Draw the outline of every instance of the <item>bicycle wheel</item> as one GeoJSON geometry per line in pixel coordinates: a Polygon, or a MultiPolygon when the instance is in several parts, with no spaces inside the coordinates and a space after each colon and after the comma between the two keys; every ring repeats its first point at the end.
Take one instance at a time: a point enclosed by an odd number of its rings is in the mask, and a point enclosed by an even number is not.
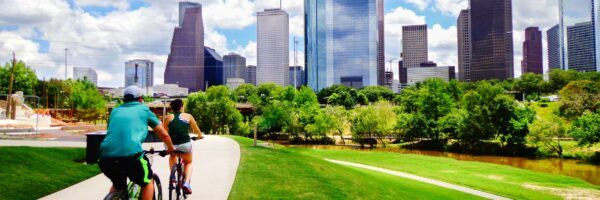
{"type": "Polygon", "coordinates": [[[172,170],[170,174],[169,187],[169,199],[172,200],[178,200],[183,199],[181,195],[182,195],[182,191],[181,188],[180,183],[182,180],[180,178],[181,169],[181,165],[179,164],[175,164],[172,168],[172,170]]]}
{"type": "Polygon", "coordinates": [[[154,185],[154,189],[153,200],[162,200],[162,187],[160,179],[158,175],[157,174],[153,174],[154,185]]]}

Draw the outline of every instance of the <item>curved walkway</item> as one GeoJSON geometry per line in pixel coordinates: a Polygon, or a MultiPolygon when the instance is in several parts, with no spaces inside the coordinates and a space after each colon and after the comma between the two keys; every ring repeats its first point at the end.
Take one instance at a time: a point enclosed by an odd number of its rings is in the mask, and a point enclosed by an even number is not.
{"type": "Polygon", "coordinates": [[[367,165],[349,162],[329,159],[324,159],[330,162],[342,165],[348,166],[370,170],[388,174],[417,181],[426,183],[446,188],[451,189],[470,194],[488,199],[501,200],[510,200],[504,197],[465,187],[444,182],[432,179],[422,177],[411,174],[401,172],[367,165]]]}
{"type": "MultiPolygon", "coordinates": [[[[215,200],[227,199],[232,186],[234,182],[240,157],[240,147],[236,142],[228,138],[213,136],[206,136],[204,140],[195,141],[193,149],[194,153],[194,169],[191,182],[193,193],[188,199],[217,199],[215,200]]],[[[47,196],[41,199],[48,200],[68,200],[91,199],[102,199],[107,193],[111,183],[104,175],[100,174],[82,182],[47,196]]],[[[14,141],[0,141],[0,146],[24,146],[47,147],[59,147],[64,144],[62,147],[81,147],[81,144],[85,147],[85,143],[63,143],[36,141],[21,141],[13,144],[14,141]],[[14,145],[6,144],[11,143],[14,145]]],[[[153,160],[153,171],[160,176],[163,184],[163,197],[168,197],[166,182],[169,174],[168,167],[168,159],[157,156],[150,159],[153,160]]],[[[144,144],[144,148],[148,148],[153,147],[158,150],[164,149],[163,143],[153,143],[151,144],[144,144]]]]}

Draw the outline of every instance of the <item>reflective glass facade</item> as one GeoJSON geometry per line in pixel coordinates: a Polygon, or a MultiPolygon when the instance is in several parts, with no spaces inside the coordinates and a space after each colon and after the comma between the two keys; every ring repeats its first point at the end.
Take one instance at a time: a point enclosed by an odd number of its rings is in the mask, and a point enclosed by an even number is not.
{"type": "Polygon", "coordinates": [[[378,85],[384,82],[385,63],[383,55],[383,0],[305,0],[305,54],[307,85],[317,91],[335,84],[345,84],[355,87],[378,85]]]}
{"type": "Polygon", "coordinates": [[[560,41],[561,68],[566,69],[570,69],[580,71],[600,71],[600,41],[600,37],[598,32],[600,28],[600,24],[598,20],[600,9],[600,0],[560,0],[560,41]]]}

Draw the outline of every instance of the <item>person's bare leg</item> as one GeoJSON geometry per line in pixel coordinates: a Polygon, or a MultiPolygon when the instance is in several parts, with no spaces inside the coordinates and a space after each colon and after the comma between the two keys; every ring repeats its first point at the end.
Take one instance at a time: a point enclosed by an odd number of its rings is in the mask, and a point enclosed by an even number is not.
{"type": "Polygon", "coordinates": [[[109,194],[110,193],[116,192],[116,187],[115,189],[114,185],[112,185],[109,190],[109,194]]]}
{"type": "Polygon", "coordinates": [[[143,187],[142,188],[141,192],[141,196],[143,200],[151,200],[153,199],[153,195],[154,189],[153,180],[151,180],[150,183],[143,187]]]}
{"type": "Polygon", "coordinates": [[[171,173],[172,169],[172,168],[174,165],[176,161],[177,156],[175,155],[170,155],[169,158],[169,169],[170,169],[169,173],[171,173]]]}
{"type": "Polygon", "coordinates": [[[184,181],[188,183],[190,182],[192,171],[192,153],[187,153],[189,154],[183,154],[182,156],[184,164],[184,181]]]}

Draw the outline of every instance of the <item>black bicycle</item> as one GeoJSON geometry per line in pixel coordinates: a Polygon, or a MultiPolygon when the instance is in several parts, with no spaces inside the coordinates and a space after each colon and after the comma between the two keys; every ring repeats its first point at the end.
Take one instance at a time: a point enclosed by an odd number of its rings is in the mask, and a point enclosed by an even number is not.
{"type": "MultiPolygon", "coordinates": [[[[103,200],[120,200],[137,199],[141,199],[141,187],[138,185],[130,181],[127,185],[127,191],[118,191],[109,193],[103,200]]],[[[153,200],[162,200],[162,187],[160,179],[158,175],[155,172],[153,175],[154,188],[153,195],[153,200]]],[[[148,151],[143,152],[149,159],[152,165],[154,155],[158,155],[164,157],[169,154],[165,151],[156,151],[152,148],[148,151]]]]}
{"type": "Polygon", "coordinates": [[[171,167],[170,179],[169,184],[169,199],[172,200],[180,200],[187,199],[187,195],[183,190],[183,185],[185,180],[184,173],[183,163],[183,159],[181,155],[186,153],[179,151],[174,151],[172,155],[176,156],[177,160],[175,164],[171,167]]]}

